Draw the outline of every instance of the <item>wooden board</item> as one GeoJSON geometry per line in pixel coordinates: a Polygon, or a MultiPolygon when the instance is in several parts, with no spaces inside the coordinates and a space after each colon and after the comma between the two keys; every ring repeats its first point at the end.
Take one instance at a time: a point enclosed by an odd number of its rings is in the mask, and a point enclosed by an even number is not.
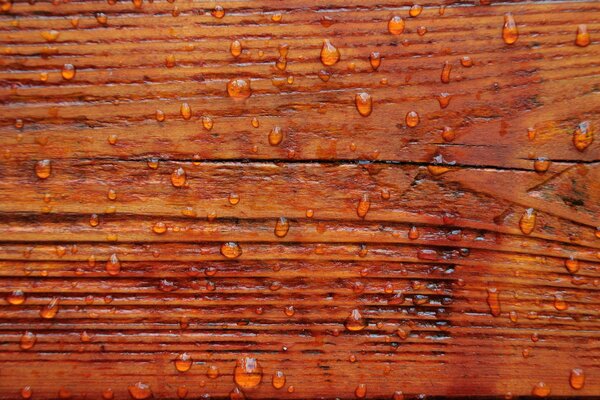
{"type": "Polygon", "coordinates": [[[0,399],[175,399],[179,398],[288,399],[469,397],[600,397],[600,3],[595,1],[483,1],[363,2],[352,0],[302,1],[247,0],[222,2],[93,0],[1,1],[0,9],[0,399]],[[232,82],[250,86],[240,97],[230,90],[232,82]],[[394,17],[402,17],[403,32],[389,28],[394,17]]]}

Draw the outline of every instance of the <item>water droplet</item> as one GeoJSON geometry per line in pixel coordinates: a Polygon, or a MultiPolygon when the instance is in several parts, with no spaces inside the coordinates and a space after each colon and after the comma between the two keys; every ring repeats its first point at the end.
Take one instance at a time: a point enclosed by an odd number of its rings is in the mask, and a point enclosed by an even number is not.
{"type": "Polygon", "coordinates": [[[395,391],[392,398],[394,400],[405,400],[405,399],[404,395],[402,391],[395,391]]]}
{"type": "Polygon", "coordinates": [[[328,71],[324,70],[320,70],[318,73],[319,78],[324,82],[330,81],[331,75],[328,71]]]}
{"type": "Polygon", "coordinates": [[[372,112],[372,99],[371,95],[365,92],[362,92],[355,95],[355,102],[357,110],[358,110],[359,114],[365,117],[369,116],[372,112]]]}
{"type": "Polygon", "coordinates": [[[282,142],[283,138],[283,133],[282,129],[278,126],[274,126],[269,133],[268,137],[268,141],[271,146],[275,146],[280,144],[282,142]]]}
{"type": "Polygon", "coordinates": [[[277,69],[284,72],[287,66],[287,59],[284,57],[279,57],[276,62],[275,64],[277,69]]]}
{"type": "Polygon", "coordinates": [[[152,391],[149,385],[141,382],[137,382],[137,383],[128,387],[128,390],[132,398],[136,400],[144,400],[150,398],[152,395],[152,391]]]}
{"type": "Polygon", "coordinates": [[[438,96],[438,100],[440,107],[440,108],[444,109],[445,108],[448,106],[451,99],[451,97],[449,93],[442,93],[438,96]]]}
{"type": "Polygon", "coordinates": [[[531,392],[533,396],[542,398],[547,397],[550,393],[551,391],[549,387],[543,382],[539,382],[533,387],[532,392],[531,392]]]}
{"type": "Polygon", "coordinates": [[[570,258],[565,260],[564,264],[569,273],[573,274],[578,272],[580,267],[579,265],[579,261],[578,260],[573,258],[574,257],[570,257],[570,258]]]}
{"type": "Polygon", "coordinates": [[[91,336],[86,332],[88,331],[83,331],[80,336],[81,343],[82,342],[87,343],[91,342],[91,336]]]}
{"type": "Polygon", "coordinates": [[[286,306],[284,310],[285,315],[289,317],[293,316],[295,313],[295,308],[291,305],[287,306],[286,306]]]}
{"type": "Polygon", "coordinates": [[[576,390],[579,390],[583,388],[585,383],[585,376],[584,371],[580,368],[573,368],[570,373],[569,382],[571,387],[576,390]]]}
{"type": "Polygon", "coordinates": [[[172,172],[171,177],[171,182],[174,187],[182,187],[185,185],[186,181],[186,173],[184,169],[180,167],[172,172]]]}
{"type": "Polygon", "coordinates": [[[233,388],[229,394],[229,399],[232,400],[244,400],[245,398],[245,396],[241,389],[236,386],[236,387],[233,388]]]}
{"type": "Polygon", "coordinates": [[[544,157],[539,157],[534,160],[534,170],[539,173],[543,173],[547,171],[552,163],[546,158],[544,157]]]}
{"type": "Polygon", "coordinates": [[[280,22],[282,19],[282,14],[280,13],[276,13],[271,16],[271,20],[274,22],[280,22]]]}
{"type": "Polygon", "coordinates": [[[501,308],[499,298],[499,293],[496,288],[488,288],[487,291],[487,302],[490,309],[491,314],[495,317],[498,317],[501,313],[501,308]]]}
{"type": "Polygon", "coordinates": [[[179,355],[175,361],[175,367],[177,371],[182,372],[186,372],[192,367],[193,361],[191,357],[188,353],[183,353],[179,355]]]}
{"type": "Polygon", "coordinates": [[[48,42],[55,42],[58,38],[60,34],[60,32],[55,30],[49,30],[51,31],[47,31],[41,32],[41,34],[42,38],[48,42]]]}
{"type": "Polygon", "coordinates": [[[51,319],[55,317],[58,312],[59,304],[59,298],[55,297],[53,297],[49,303],[40,310],[40,316],[45,319],[51,319]]]}
{"type": "Polygon", "coordinates": [[[589,45],[590,43],[590,36],[587,30],[587,26],[584,24],[580,24],[577,29],[575,44],[580,47],[585,47],[589,45]]]}
{"type": "Polygon", "coordinates": [[[372,52],[369,57],[370,64],[373,70],[375,71],[380,67],[381,63],[381,56],[379,52],[372,52]]]}
{"type": "Polygon", "coordinates": [[[460,60],[462,66],[466,68],[469,68],[473,66],[473,62],[471,58],[468,56],[463,56],[460,60]]]}
{"type": "Polygon", "coordinates": [[[273,375],[272,380],[272,384],[275,389],[280,389],[284,386],[286,381],[286,377],[284,373],[283,372],[278,370],[273,375]]]}
{"type": "Polygon", "coordinates": [[[314,210],[312,209],[307,209],[305,213],[306,217],[308,218],[312,218],[314,215],[314,210]]]}
{"type": "Polygon", "coordinates": [[[528,235],[532,233],[535,227],[536,223],[536,211],[532,208],[528,208],[525,212],[520,219],[519,224],[520,229],[524,234],[528,235]]]}
{"type": "Polygon", "coordinates": [[[106,14],[101,12],[97,12],[95,15],[97,22],[102,25],[106,25],[107,23],[108,18],[106,14]]]}
{"type": "Polygon", "coordinates": [[[420,120],[418,113],[414,111],[411,111],[406,114],[405,121],[407,126],[410,127],[415,127],[419,124],[420,120]]]}
{"type": "Polygon", "coordinates": [[[216,18],[219,19],[223,18],[225,14],[225,11],[223,7],[217,4],[211,12],[211,15],[216,18]]]}
{"type": "Polygon", "coordinates": [[[326,66],[331,66],[335,64],[339,61],[340,57],[340,53],[338,49],[327,39],[325,39],[321,50],[320,57],[322,64],[326,66]]]}
{"type": "Polygon", "coordinates": [[[227,84],[227,91],[230,97],[237,98],[248,98],[251,94],[251,85],[250,80],[237,78],[239,79],[231,79],[227,84]]]}
{"type": "Polygon", "coordinates": [[[148,159],[147,162],[148,167],[155,170],[158,168],[159,164],[159,159],[155,158],[150,158],[152,159],[148,159]]]}
{"type": "Polygon", "coordinates": [[[191,118],[192,114],[192,110],[189,104],[185,102],[181,104],[180,109],[180,113],[182,117],[186,120],[188,120],[191,118]]]}
{"type": "Polygon", "coordinates": [[[116,200],[117,196],[117,194],[115,190],[113,189],[109,189],[107,193],[107,198],[110,200],[116,200]]]}
{"type": "Polygon", "coordinates": [[[576,129],[573,134],[573,143],[577,150],[581,152],[585,150],[593,141],[593,133],[589,121],[585,121],[580,123],[576,129]]]}
{"type": "Polygon", "coordinates": [[[260,123],[258,119],[259,118],[253,117],[251,121],[251,125],[255,128],[258,128],[260,125],[260,123]]]}
{"type": "Polygon", "coordinates": [[[397,35],[401,34],[404,32],[405,24],[404,20],[399,16],[393,16],[388,22],[388,30],[390,34],[397,35]]]}
{"type": "Polygon", "coordinates": [[[424,26],[420,26],[417,28],[417,32],[419,36],[424,36],[427,32],[427,28],[424,26]]]}
{"type": "Polygon", "coordinates": [[[441,82],[444,83],[449,83],[450,81],[450,75],[452,67],[452,66],[447,60],[444,64],[441,74],[441,82]]]}
{"type": "Polygon", "coordinates": [[[9,304],[14,305],[20,305],[24,303],[25,301],[25,295],[23,291],[21,290],[15,290],[13,291],[7,295],[6,299],[9,304]]]}
{"type": "Polygon", "coordinates": [[[350,314],[345,321],[345,327],[350,331],[359,331],[364,329],[367,325],[366,321],[358,309],[353,309],[350,314]]]}
{"type": "Polygon", "coordinates": [[[261,381],[263,372],[262,368],[256,359],[251,357],[243,357],[238,360],[234,372],[234,380],[237,385],[244,389],[250,389],[259,385],[261,381]]]}
{"type": "Polygon", "coordinates": [[[153,226],[152,231],[157,234],[162,234],[166,232],[167,228],[165,223],[163,222],[156,222],[153,226]]]}
{"type": "Polygon", "coordinates": [[[202,124],[205,130],[210,131],[213,127],[214,124],[212,118],[211,118],[207,116],[203,116],[202,119],[202,124]]]}
{"type": "Polygon", "coordinates": [[[222,243],[220,251],[223,256],[231,259],[239,257],[242,253],[242,249],[241,248],[237,243],[233,242],[222,243]]]}
{"type": "Polygon", "coordinates": [[[510,45],[516,42],[518,38],[518,30],[514,19],[511,13],[506,13],[504,17],[504,23],[502,31],[502,36],[505,43],[510,45]]]}
{"type": "Polygon", "coordinates": [[[371,204],[368,194],[363,194],[363,195],[359,201],[357,207],[357,215],[361,218],[365,218],[370,208],[370,204],[371,204]]]}
{"type": "Polygon", "coordinates": [[[35,334],[29,331],[27,331],[21,336],[20,341],[20,348],[24,350],[27,350],[32,348],[35,344],[37,340],[37,338],[35,334]]]}
{"type": "Polygon", "coordinates": [[[69,80],[73,79],[76,73],[76,69],[75,69],[74,65],[68,63],[63,65],[63,67],[61,71],[61,75],[65,80],[69,80]]]}
{"type": "Polygon", "coordinates": [[[567,309],[569,307],[561,294],[556,294],[554,300],[554,305],[555,309],[559,311],[563,311],[567,309]]]}
{"type": "Polygon", "coordinates": [[[118,275],[121,269],[121,263],[116,253],[113,253],[109,258],[106,263],[106,270],[109,275],[113,276],[118,275]]]}
{"type": "Polygon", "coordinates": [[[52,169],[50,160],[41,160],[36,163],[35,168],[35,173],[38,178],[42,179],[46,179],[50,176],[52,169]]]}
{"type": "Polygon", "coordinates": [[[176,60],[174,55],[172,54],[170,54],[165,57],[165,66],[168,68],[173,68],[176,64],[176,60]]]}
{"type": "Polygon", "coordinates": [[[275,227],[274,232],[277,237],[282,238],[286,236],[289,230],[289,224],[288,220],[284,217],[280,217],[277,221],[275,227]]]}
{"type": "Polygon", "coordinates": [[[182,399],[186,398],[189,392],[189,391],[186,386],[179,386],[177,389],[176,393],[179,399],[182,399]]]}
{"type": "Polygon", "coordinates": [[[207,370],[207,376],[211,379],[215,379],[219,377],[220,373],[218,367],[215,365],[210,365],[207,370]]]}
{"type": "Polygon", "coordinates": [[[155,113],[155,117],[156,121],[161,122],[163,122],[165,119],[165,115],[163,111],[157,109],[155,113]]]}
{"type": "Polygon", "coordinates": [[[365,384],[360,384],[356,387],[355,391],[355,395],[356,397],[361,399],[366,397],[367,389],[367,388],[365,384]]]}
{"type": "Polygon", "coordinates": [[[230,51],[232,55],[232,56],[237,57],[242,53],[242,46],[240,41],[239,40],[235,40],[231,43],[230,47],[230,51]]]}
{"type": "Polygon", "coordinates": [[[447,142],[451,142],[455,139],[456,135],[454,129],[450,127],[447,126],[443,128],[442,135],[443,140],[447,142]]]}
{"type": "Polygon", "coordinates": [[[29,386],[25,386],[27,387],[22,388],[21,393],[21,397],[24,399],[29,399],[31,398],[33,393],[31,387],[29,386]]]}

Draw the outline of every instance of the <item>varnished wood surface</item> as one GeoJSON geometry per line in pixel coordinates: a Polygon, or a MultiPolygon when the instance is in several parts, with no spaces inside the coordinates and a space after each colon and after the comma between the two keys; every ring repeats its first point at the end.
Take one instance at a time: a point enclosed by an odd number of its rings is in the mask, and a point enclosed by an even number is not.
{"type": "Polygon", "coordinates": [[[419,16],[410,16],[411,2],[378,2],[349,0],[192,2],[184,1],[87,1],[0,1],[0,261],[0,399],[248,398],[259,399],[478,397],[600,397],[600,83],[600,3],[593,1],[424,1],[419,16]],[[236,363],[254,358],[262,371],[260,383],[251,382],[256,376],[235,375],[236,363]],[[226,85],[237,78],[251,82],[248,98],[231,98],[226,85]],[[339,50],[339,62],[325,66],[319,54],[326,39],[339,50]],[[515,19],[519,39],[508,45],[502,37],[507,13],[515,19]],[[359,114],[355,97],[367,92],[373,101],[370,116],[359,114]],[[390,34],[387,23],[395,15],[405,19],[404,33],[390,34]],[[189,371],[178,371],[175,362],[184,353],[193,359],[189,371]],[[361,330],[347,322],[356,309],[363,316],[361,330]],[[589,44],[575,41],[583,23],[589,34],[589,44]],[[381,63],[376,70],[368,60],[371,52],[380,52],[381,63]],[[66,63],[76,67],[72,80],[60,73],[66,63]],[[279,144],[268,141],[273,128],[283,134],[279,144]],[[285,374],[285,385],[272,383],[277,370],[285,374]],[[419,115],[416,127],[406,122],[409,111],[419,115]],[[232,42],[241,43],[240,55],[231,54],[232,42]],[[445,63],[451,66],[448,83],[442,77],[445,63]],[[188,120],[181,113],[183,103],[192,109],[188,120]],[[238,251],[230,259],[227,245],[238,251]],[[576,135],[587,128],[588,139],[576,135]],[[54,302],[57,314],[46,310],[54,302]]]}

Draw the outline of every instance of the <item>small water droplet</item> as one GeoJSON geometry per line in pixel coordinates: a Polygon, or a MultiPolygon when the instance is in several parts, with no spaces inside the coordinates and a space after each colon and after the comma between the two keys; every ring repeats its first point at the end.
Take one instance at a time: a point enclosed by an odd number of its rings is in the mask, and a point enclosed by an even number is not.
{"type": "Polygon", "coordinates": [[[388,22],[388,32],[394,35],[398,35],[403,33],[405,28],[405,23],[403,19],[399,16],[393,16],[388,22]]]}
{"type": "Polygon", "coordinates": [[[282,19],[282,14],[280,13],[276,13],[271,16],[271,20],[274,22],[280,22],[282,19]]]}
{"type": "Polygon", "coordinates": [[[239,57],[242,52],[242,45],[240,41],[239,40],[235,40],[231,43],[230,47],[230,51],[233,57],[239,57]]]}
{"type": "Polygon", "coordinates": [[[539,157],[534,160],[534,170],[539,173],[543,173],[547,171],[552,163],[546,158],[544,157],[539,157]]]}
{"type": "Polygon", "coordinates": [[[487,291],[487,302],[490,309],[491,314],[495,317],[498,317],[501,313],[501,308],[499,298],[499,293],[497,289],[495,288],[488,288],[487,291]]]}
{"type": "Polygon", "coordinates": [[[581,152],[585,150],[593,141],[593,135],[592,128],[587,120],[580,123],[573,133],[573,137],[572,141],[577,150],[581,152]]]}
{"type": "Polygon", "coordinates": [[[234,380],[237,385],[244,389],[250,389],[259,385],[262,379],[263,372],[262,368],[256,359],[251,357],[242,357],[237,362],[234,372],[234,380]]]}
{"type": "Polygon", "coordinates": [[[210,365],[207,370],[207,375],[210,379],[214,379],[218,378],[220,374],[219,369],[216,365],[210,365]]]}
{"type": "Polygon", "coordinates": [[[473,62],[471,58],[468,56],[462,56],[460,60],[462,66],[466,68],[469,68],[473,66],[473,62]]]}
{"type": "Polygon", "coordinates": [[[176,60],[174,55],[172,54],[170,54],[165,57],[165,66],[168,68],[173,68],[176,64],[176,60]]]}
{"type": "Polygon", "coordinates": [[[438,96],[438,100],[440,107],[440,108],[444,109],[445,108],[448,106],[451,99],[451,95],[448,93],[442,93],[438,96]]]}
{"type": "Polygon", "coordinates": [[[229,399],[232,400],[243,400],[246,398],[244,394],[240,388],[236,386],[236,387],[233,388],[229,394],[229,399]]]}
{"type": "Polygon", "coordinates": [[[367,388],[366,385],[361,383],[361,384],[358,385],[355,390],[355,395],[356,397],[361,399],[366,397],[367,392],[367,388]]]}
{"type": "Polygon", "coordinates": [[[405,400],[405,399],[404,395],[402,391],[395,391],[392,398],[394,399],[392,400],[405,400]]]}
{"type": "Polygon", "coordinates": [[[282,238],[286,236],[289,230],[289,221],[284,217],[280,217],[277,221],[275,227],[274,232],[277,237],[282,238]]]}
{"type": "Polygon", "coordinates": [[[284,310],[285,315],[289,317],[293,316],[295,313],[295,307],[294,309],[293,305],[288,305],[290,306],[286,306],[284,310]]]}
{"type": "Polygon", "coordinates": [[[543,382],[539,382],[533,387],[532,392],[531,392],[533,396],[543,398],[548,396],[551,392],[550,388],[543,382]]]}
{"type": "Polygon", "coordinates": [[[211,12],[211,15],[216,18],[219,19],[223,18],[225,14],[225,11],[223,7],[217,4],[211,12]]]}
{"type": "Polygon", "coordinates": [[[569,382],[571,387],[576,390],[579,390],[583,388],[585,383],[585,376],[584,371],[580,368],[573,368],[570,373],[569,382]]]}
{"type": "Polygon", "coordinates": [[[367,325],[366,321],[358,309],[353,309],[350,314],[345,321],[345,327],[350,331],[359,331],[364,329],[367,325]]]}
{"type": "Polygon", "coordinates": [[[50,176],[52,171],[51,162],[50,160],[41,160],[36,163],[35,168],[35,173],[38,178],[42,179],[46,179],[50,176]]]}
{"type": "Polygon", "coordinates": [[[563,311],[567,309],[568,307],[567,303],[566,302],[561,294],[556,294],[554,298],[554,305],[555,309],[559,311],[563,311]]]}
{"type": "Polygon", "coordinates": [[[519,227],[522,232],[527,235],[531,234],[535,228],[536,222],[536,211],[532,208],[528,208],[525,212],[520,219],[519,223],[519,227]]]}
{"type": "Polygon", "coordinates": [[[60,34],[60,32],[56,30],[49,30],[51,31],[47,31],[41,32],[41,34],[42,38],[48,42],[55,42],[58,38],[60,34]]]}
{"type": "Polygon", "coordinates": [[[405,121],[407,126],[410,127],[415,127],[419,124],[420,120],[418,113],[414,111],[411,111],[406,114],[405,121]]]}
{"type": "Polygon", "coordinates": [[[328,71],[324,70],[320,70],[318,73],[319,78],[324,82],[330,81],[331,75],[328,71]]]}
{"type": "Polygon", "coordinates": [[[575,44],[580,47],[585,47],[589,45],[590,43],[590,36],[587,30],[587,26],[584,24],[580,24],[577,29],[575,44]]]}
{"type": "Polygon", "coordinates": [[[180,354],[175,361],[175,367],[177,371],[182,372],[186,372],[192,367],[193,361],[190,355],[189,354],[184,352],[184,353],[180,354]]]}
{"type": "Polygon", "coordinates": [[[570,259],[565,259],[565,263],[564,261],[565,266],[569,273],[574,274],[578,272],[580,267],[579,265],[579,261],[576,259],[572,257],[568,258],[570,259]]]}
{"type": "Polygon", "coordinates": [[[242,253],[242,249],[241,248],[237,243],[233,242],[226,242],[221,245],[221,247],[220,251],[223,256],[231,259],[239,257],[242,253]]]}
{"type": "Polygon", "coordinates": [[[372,52],[369,57],[370,64],[373,70],[375,71],[380,67],[381,63],[381,56],[379,52],[372,52]]]}
{"type": "Polygon", "coordinates": [[[251,85],[250,80],[246,79],[236,78],[238,79],[231,79],[227,84],[227,91],[230,97],[235,98],[241,99],[249,97],[251,94],[251,85]]]}
{"type": "Polygon", "coordinates": [[[286,381],[286,377],[284,373],[282,371],[278,370],[273,375],[272,380],[272,384],[275,389],[280,389],[284,386],[286,381]]]}
{"type": "Polygon", "coordinates": [[[149,399],[152,395],[152,391],[149,385],[141,382],[137,382],[137,383],[128,387],[128,390],[132,398],[136,400],[142,400],[149,399]]]}
{"type": "Polygon", "coordinates": [[[208,116],[203,116],[202,119],[202,124],[205,130],[210,131],[213,127],[214,123],[212,119],[208,116]]]}
{"type": "Polygon", "coordinates": [[[320,57],[322,64],[326,66],[331,66],[335,64],[339,61],[340,57],[340,53],[338,49],[327,39],[325,39],[321,50],[320,57]]]}
{"type": "Polygon", "coordinates": [[[451,62],[446,61],[443,66],[443,68],[441,74],[441,82],[444,83],[449,83],[450,81],[450,77],[452,66],[450,63],[451,62]]]}
{"type": "Polygon", "coordinates": [[[260,125],[260,123],[258,119],[259,118],[253,117],[251,121],[251,125],[255,128],[258,128],[260,125]]]}
{"type": "Polygon", "coordinates": [[[59,306],[59,298],[57,297],[53,297],[49,303],[40,310],[40,316],[45,319],[51,319],[55,317],[58,312],[59,306]]]}
{"type": "Polygon", "coordinates": [[[163,222],[157,222],[153,225],[152,230],[153,232],[157,234],[162,234],[166,232],[167,228],[165,223],[163,222]]]}
{"type": "Polygon", "coordinates": [[[518,38],[518,30],[514,18],[511,13],[506,13],[504,17],[504,23],[502,31],[502,36],[505,43],[510,45],[516,42],[518,38]]]}
{"type": "Polygon", "coordinates": [[[155,117],[156,121],[161,122],[163,122],[165,119],[165,115],[163,111],[157,109],[155,113],[155,117]]]}
{"type": "Polygon", "coordinates": [[[61,71],[61,76],[66,80],[70,80],[74,78],[76,74],[76,69],[74,65],[68,63],[63,65],[63,67],[61,71]]]}
{"type": "Polygon", "coordinates": [[[101,12],[97,12],[95,15],[97,22],[102,25],[106,25],[107,23],[108,18],[106,14],[101,12]]]}
{"type": "Polygon", "coordinates": [[[268,137],[268,141],[271,146],[276,146],[280,144],[282,142],[283,138],[283,132],[280,126],[274,126],[269,133],[268,137]]]}
{"type": "Polygon", "coordinates": [[[371,95],[365,92],[362,92],[355,95],[355,102],[357,110],[358,110],[359,114],[365,117],[369,116],[372,112],[372,99],[371,95]]]}
{"type": "Polygon", "coordinates": [[[30,386],[25,386],[27,387],[22,388],[21,393],[21,397],[24,399],[30,399],[32,396],[33,392],[30,386]]]}
{"type": "Polygon", "coordinates": [[[121,269],[121,263],[116,253],[113,253],[109,258],[106,263],[106,270],[109,275],[113,276],[118,275],[121,269]]]}
{"type": "Polygon", "coordinates": [[[180,113],[182,117],[186,120],[188,120],[191,118],[192,114],[192,110],[189,104],[185,102],[181,104],[180,109],[180,113]]]}
{"type": "Polygon", "coordinates": [[[27,350],[32,348],[35,344],[37,340],[37,338],[35,334],[29,331],[27,331],[21,336],[20,341],[20,348],[23,350],[27,350]]]}
{"type": "Polygon", "coordinates": [[[171,182],[174,187],[182,187],[185,185],[186,181],[186,173],[184,169],[180,167],[172,172],[171,177],[171,182]]]}
{"type": "Polygon", "coordinates": [[[370,208],[371,203],[368,194],[363,194],[363,195],[359,201],[357,207],[357,211],[356,209],[357,215],[361,218],[365,218],[370,208]]]}
{"type": "Polygon", "coordinates": [[[23,291],[21,290],[15,290],[13,291],[7,295],[6,299],[9,304],[14,305],[20,305],[24,303],[25,301],[25,295],[23,291]]]}

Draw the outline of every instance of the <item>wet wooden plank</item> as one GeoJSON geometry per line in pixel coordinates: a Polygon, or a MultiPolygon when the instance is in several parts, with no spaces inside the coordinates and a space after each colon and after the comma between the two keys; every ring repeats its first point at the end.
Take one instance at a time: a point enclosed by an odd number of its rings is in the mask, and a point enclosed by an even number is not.
{"type": "Polygon", "coordinates": [[[412,2],[363,2],[348,0],[270,2],[259,0],[223,2],[99,1],[0,2],[0,268],[0,399],[162,398],[341,398],[506,397],[523,396],[592,397],[600,394],[600,220],[599,67],[600,3],[592,1],[558,2],[424,1],[418,16],[412,2]],[[228,83],[238,78],[251,83],[250,97],[236,99],[227,92],[228,83]],[[503,41],[502,27],[508,12],[513,16],[520,35],[513,45],[503,41]],[[339,60],[330,66],[319,57],[325,39],[339,50],[339,60]],[[404,33],[390,34],[387,22],[394,16],[403,16],[404,33]],[[371,95],[372,111],[357,106],[357,94],[371,95]],[[368,57],[378,51],[382,62],[375,68],[368,57]],[[582,23],[590,34],[590,44],[578,32],[582,23]],[[66,63],[75,66],[74,77],[62,72],[66,63]],[[452,66],[448,80],[442,75],[445,64],[452,66]],[[231,48],[236,39],[242,47],[237,55],[231,48]],[[248,369],[256,361],[259,373],[248,369]]]}

